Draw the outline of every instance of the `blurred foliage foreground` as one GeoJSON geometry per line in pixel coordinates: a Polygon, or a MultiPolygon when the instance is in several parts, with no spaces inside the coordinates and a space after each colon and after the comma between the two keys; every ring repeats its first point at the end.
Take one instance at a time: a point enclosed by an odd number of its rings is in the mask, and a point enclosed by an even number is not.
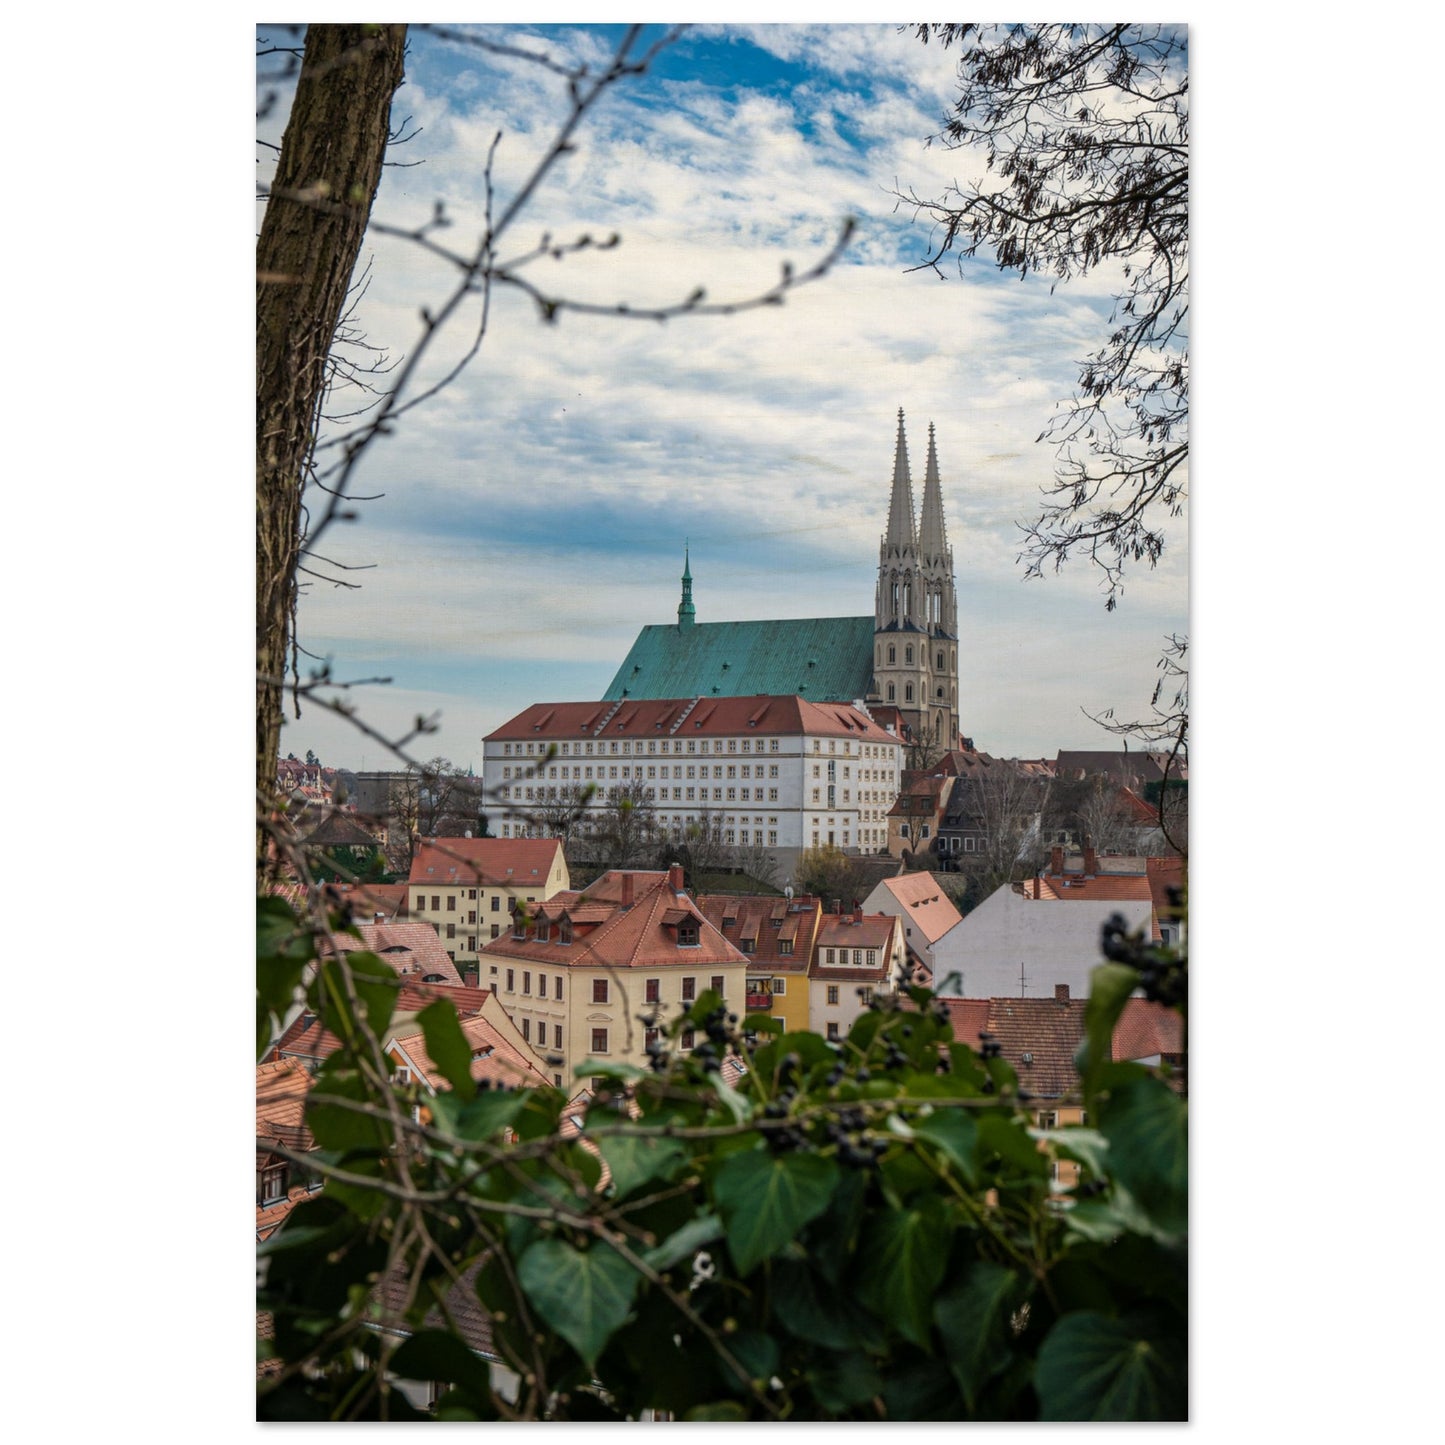
{"type": "Polygon", "coordinates": [[[1187,1417],[1187,1104],[1150,1068],[1109,1061],[1113,1026],[1134,989],[1183,1008],[1183,959],[1116,932],[1093,980],[1077,1062],[1086,1126],[1040,1130],[1014,1071],[986,1037],[977,1050],[953,1039],[945,1010],[922,988],[874,1004],[841,1044],[753,1019],[751,1044],[714,994],[667,1023],[648,1070],[590,1059],[577,1072],[602,1082],[594,1097],[571,1105],[561,1089],[489,1089],[472,1083],[469,1050],[449,1001],[422,1012],[428,1050],[452,1088],[432,1098],[394,1082],[379,1044],[398,1001],[396,974],[365,952],[317,963],[309,925],[274,897],[258,904],[258,1019],[263,1047],[304,986],[307,1005],[344,1044],[321,1067],[306,1112],[318,1149],[301,1156],[325,1181],[263,1245],[258,1308],[272,1316],[257,1404],[260,1419],[419,1419],[397,1382],[440,1384],[434,1419],[617,1420],[661,1411],[688,1420],[1181,1420],[1187,1417]],[[1058,1159],[1079,1165],[1079,1183],[1064,1190],[1052,1179],[1058,1159]],[[708,1037],[685,1056],[674,1047],[684,1027],[708,1037]]]}

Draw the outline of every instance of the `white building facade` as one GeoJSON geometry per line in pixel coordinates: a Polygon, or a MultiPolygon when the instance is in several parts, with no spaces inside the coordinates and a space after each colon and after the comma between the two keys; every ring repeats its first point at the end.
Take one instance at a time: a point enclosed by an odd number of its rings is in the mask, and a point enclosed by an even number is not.
{"type": "Polygon", "coordinates": [[[484,739],[484,785],[497,810],[492,828],[504,838],[547,836],[541,811],[565,801],[568,789],[594,788],[583,815],[594,820],[607,806],[610,789],[635,785],[644,789],[661,833],[681,838],[704,821],[719,830],[724,845],[777,850],[786,868],[804,848],[830,844],[855,852],[875,853],[887,844],[886,814],[898,792],[902,747],[897,737],[876,724],[860,704],[812,703],[795,696],[755,696],[533,705],[484,739]]]}

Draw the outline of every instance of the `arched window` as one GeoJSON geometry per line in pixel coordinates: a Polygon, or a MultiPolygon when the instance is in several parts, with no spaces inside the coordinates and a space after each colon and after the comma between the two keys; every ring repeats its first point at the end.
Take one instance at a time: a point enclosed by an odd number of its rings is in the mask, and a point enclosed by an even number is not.
{"type": "Polygon", "coordinates": [[[944,655],[941,650],[936,653],[936,670],[941,672],[944,667],[944,655]]]}
{"type": "Polygon", "coordinates": [[[888,648],[888,660],[889,664],[896,664],[896,648],[894,645],[890,644],[888,648]]]}
{"type": "Polygon", "coordinates": [[[896,699],[896,691],[895,684],[890,682],[887,687],[887,700],[893,703],[896,699]]]}
{"type": "Polygon", "coordinates": [[[905,701],[910,702],[914,701],[914,691],[913,684],[910,683],[905,686],[905,701]]]}
{"type": "Polygon", "coordinates": [[[905,648],[905,662],[910,665],[914,662],[914,650],[911,644],[905,648]]]}

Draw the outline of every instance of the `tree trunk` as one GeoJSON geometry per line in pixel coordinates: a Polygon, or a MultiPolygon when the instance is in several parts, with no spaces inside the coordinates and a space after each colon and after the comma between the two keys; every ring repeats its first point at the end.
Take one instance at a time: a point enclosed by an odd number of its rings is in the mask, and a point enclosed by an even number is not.
{"type": "MultiPolygon", "coordinates": [[[[326,378],[326,363],[381,176],[392,97],[403,76],[405,25],[310,25],[297,88],[257,246],[257,736],[256,769],[258,820],[276,799],[276,768],[301,537],[301,491],[326,378]]],[[[258,826],[258,878],[264,863],[264,837],[258,826]]]]}

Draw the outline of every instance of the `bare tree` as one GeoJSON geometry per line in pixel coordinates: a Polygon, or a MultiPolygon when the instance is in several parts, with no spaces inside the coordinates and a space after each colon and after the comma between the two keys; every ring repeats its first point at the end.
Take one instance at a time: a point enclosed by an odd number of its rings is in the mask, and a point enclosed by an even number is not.
{"type": "Polygon", "coordinates": [[[656,842],[657,830],[655,809],[651,789],[641,782],[635,781],[609,787],[604,805],[594,820],[593,844],[605,867],[623,869],[635,868],[642,863],[656,842]]]}
{"type": "Polygon", "coordinates": [[[1077,551],[1103,571],[1110,610],[1117,604],[1128,564],[1155,565],[1165,546],[1165,527],[1182,509],[1187,492],[1188,424],[1188,210],[1189,194],[1187,34],[1183,27],[1157,24],[965,24],[918,25],[918,38],[960,45],[960,95],[937,141],[948,148],[979,147],[987,157],[988,177],[928,199],[897,193],[935,228],[925,266],[937,271],[944,255],[990,253],[1001,269],[1068,280],[1105,263],[1121,264],[1124,287],[1118,294],[1107,341],[1082,363],[1076,395],[1060,407],[1040,438],[1057,446],[1059,467],[1040,516],[1026,528],[1027,572],[1056,569],[1077,551]]]}
{"type": "Polygon", "coordinates": [[[948,888],[961,912],[967,912],[1001,886],[1031,876],[1042,860],[1041,816],[1048,792],[1048,782],[1013,760],[990,758],[987,763],[956,782],[949,816],[962,821],[975,846],[959,855],[959,883],[948,888]]]}
{"type": "Polygon", "coordinates": [[[727,856],[729,864],[740,873],[766,888],[775,882],[779,870],[776,856],[761,843],[751,843],[746,845],[738,845],[728,850],[727,856]]]}
{"type": "Polygon", "coordinates": [[[542,836],[559,839],[570,862],[574,840],[580,837],[586,825],[589,803],[597,792],[596,784],[565,783],[544,788],[545,796],[533,804],[527,814],[528,821],[537,828],[542,836]]]}
{"type": "Polygon", "coordinates": [[[826,909],[836,899],[846,909],[856,900],[861,900],[867,891],[866,874],[859,859],[845,853],[837,845],[825,844],[804,850],[795,867],[793,877],[797,890],[823,898],[826,909]]]}

